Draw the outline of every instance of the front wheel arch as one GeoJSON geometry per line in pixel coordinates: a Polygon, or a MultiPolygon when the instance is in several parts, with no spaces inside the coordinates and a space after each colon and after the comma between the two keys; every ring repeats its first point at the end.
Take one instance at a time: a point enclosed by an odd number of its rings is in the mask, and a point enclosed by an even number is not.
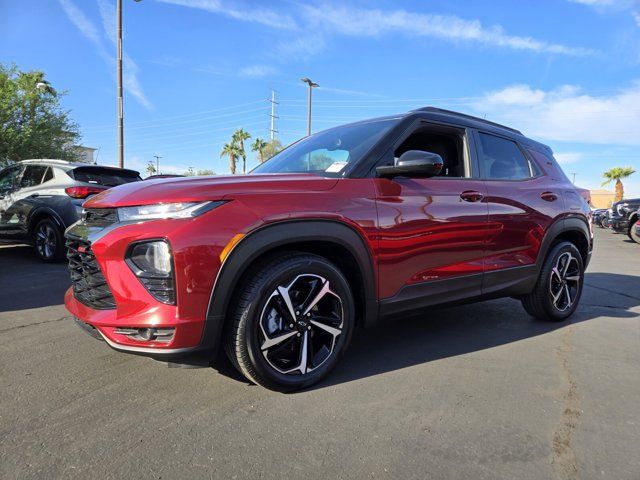
{"type": "Polygon", "coordinates": [[[375,273],[372,255],[363,236],[353,227],[341,222],[317,219],[319,220],[292,220],[266,225],[245,236],[232,250],[222,265],[214,283],[211,295],[200,347],[215,354],[220,344],[223,328],[228,316],[229,308],[235,292],[252,265],[270,256],[287,251],[294,251],[319,255],[333,261],[349,278],[350,282],[360,281],[359,288],[353,288],[357,302],[357,314],[361,319],[360,324],[366,326],[373,324],[378,316],[375,273]],[[340,265],[338,252],[346,253],[352,264],[340,265]]]}

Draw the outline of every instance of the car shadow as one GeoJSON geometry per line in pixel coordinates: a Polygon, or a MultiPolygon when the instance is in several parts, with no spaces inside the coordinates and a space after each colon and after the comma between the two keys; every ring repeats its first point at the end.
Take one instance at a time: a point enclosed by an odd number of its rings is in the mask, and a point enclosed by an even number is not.
{"type": "Polygon", "coordinates": [[[638,285],[638,277],[626,275],[603,273],[587,273],[581,304],[569,321],[559,323],[540,321],[526,314],[519,301],[511,299],[501,299],[454,307],[437,309],[429,309],[406,318],[394,320],[384,320],[374,327],[357,331],[348,350],[334,371],[323,381],[310,389],[319,389],[429,362],[491,348],[546,334],[570,325],[592,320],[604,316],[616,318],[631,318],[640,315],[630,310],[640,305],[640,292],[634,295],[612,291],[619,285],[638,285]]]}
{"type": "Polygon", "coordinates": [[[31,246],[25,245],[0,245],[0,312],[8,312],[63,304],[64,294],[70,283],[66,262],[45,263],[37,258],[31,246]]]}

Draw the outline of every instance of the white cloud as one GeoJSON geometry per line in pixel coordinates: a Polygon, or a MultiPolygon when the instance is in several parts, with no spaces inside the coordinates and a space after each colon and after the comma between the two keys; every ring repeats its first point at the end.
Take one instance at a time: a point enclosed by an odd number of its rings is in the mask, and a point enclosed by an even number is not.
{"type": "Polygon", "coordinates": [[[554,152],[554,156],[558,162],[562,165],[574,164],[580,162],[584,158],[584,154],[579,152],[554,152]]]}
{"type": "MultiPolygon", "coordinates": [[[[113,71],[115,68],[115,59],[113,55],[109,53],[104,44],[103,39],[96,26],[88,18],[83,11],[78,8],[71,0],[58,0],[61,6],[69,19],[78,29],[83,36],[93,43],[96,48],[98,53],[113,71]]],[[[138,79],[138,73],[139,69],[133,60],[125,54],[123,57],[123,84],[128,93],[135,97],[141,104],[147,108],[152,108],[151,104],[145,95],[138,79]]],[[[115,6],[105,0],[99,0],[98,3],[105,34],[115,45],[115,6]]]]}
{"type": "Polygon", "coordinates": [[[272,75],[276,73],[276,69],[274,67],[266,65],[253,65],[242,68],[239,72],[239,76],[246,77],[254,78],[258,78],[267,76],[272,75]]]}
{"type": "Polygon", "coordinates": [[[171,4],[204,10],[213,13],[218,13],[237,20],[257,23],[276,28],[294,30],[298,28],[296,22],[290,15],[278,12],[269,8],[265,8],[260,5],[254,5],[248,8],[242,8],[233,2],[218,0],[157,0],[163,3],[171,4]]]}
{"type": "Polygon", "coordinates": [[[479,20],[468,20],[452,15],[439,15],[411,12],[404,10],[385,10],[356,8],[340,5],[322,4],[318,6],[307,5],[302,8],[302,13],[315,29],[326,29],[340,34],[354,36],[378,36],[396,33],[413,36],[421,36],[453,41],[473,42],[485,45],[523,51],[572,55],[587,55],[595,53],[589,49],[567,46],[526,37],[507,34],[501,25],[483,26],[479,20]]]}
{"type": "Polygon", "coordinates": [[[615,5],[617,3],[623,3],[618,0],[569,0],[570,2],[596,7],[603,7],[615,5]]]}
{"type": "Polygon", "coordinates": [[[596,96],[584,93],[578,86],[567,85],[548,91],[534,89],[527,85],[518,85],[510,86],[498,91],[488,93],[473,105],[474,110],[481,116],[486,114],[487,118],[521,129],[526,134],[535,138],[556,141],[568,141],[595,144],[640,145],[640,80],[630,86],[607,95],[596,96]]]}
{"type": "Polygon", "coordinates": [[[292,58],[295,59],[305,59],[321,52],[325,47],[326,43],[324,37],[317,33],[312,33],[285,41],[279,43],[275,50],[275,56],[279,59],[284,60],[292,58]]]}

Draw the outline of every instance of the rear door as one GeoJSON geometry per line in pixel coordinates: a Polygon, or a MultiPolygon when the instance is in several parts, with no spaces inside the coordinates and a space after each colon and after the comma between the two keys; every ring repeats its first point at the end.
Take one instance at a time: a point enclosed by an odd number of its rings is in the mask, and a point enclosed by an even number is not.
{"type": "Polygon", "coordinates": [[[533,271],[539,249],[546,230],[555,219],[561,216],[564,210],[562,191],[558,183],[550,180],[517,142],[510,138],[486,132],[478,131],[476,135],[476,143],[480,167],[481,177],[485,181],[487,192],[486,200],[489,212],[488,234],[484,264],[485,276],[483,284],[483,293],[487,294],[516,284],[529,273],[527,269],[533,271]]]}

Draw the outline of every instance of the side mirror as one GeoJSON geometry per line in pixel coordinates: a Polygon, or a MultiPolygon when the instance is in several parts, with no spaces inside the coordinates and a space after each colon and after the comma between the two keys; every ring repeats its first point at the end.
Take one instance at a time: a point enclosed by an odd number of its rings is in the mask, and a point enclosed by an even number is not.
{"type": "Polygon", "coordinates": [[[392,178],[397,176],[418,177],[429,177],[436,176],[441,172],[444,163],[442,157],[436,153],[417,150],[409,150],[402,154],[396,161],[394,166],[380,166],[376,168],[377,175],[381,177],[392,178]]]}

